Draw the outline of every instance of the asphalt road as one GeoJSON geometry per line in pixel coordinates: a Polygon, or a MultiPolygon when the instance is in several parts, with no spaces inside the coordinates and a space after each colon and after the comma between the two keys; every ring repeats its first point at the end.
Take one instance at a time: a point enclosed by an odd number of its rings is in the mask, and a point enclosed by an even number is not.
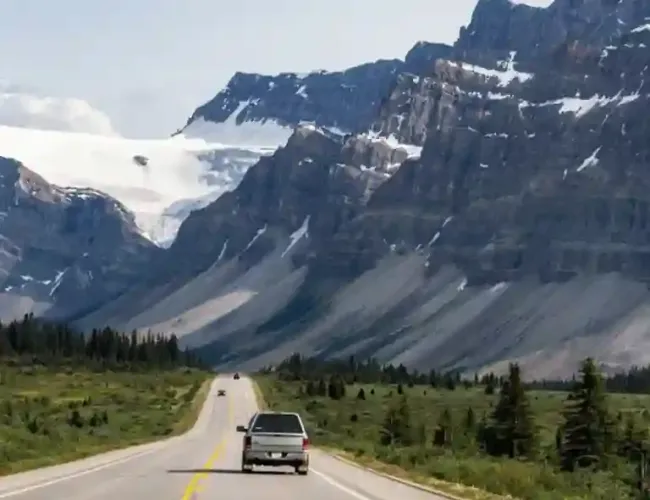
{"type": "Polygon", "coordinates": [[[296,500],[300,499],[315,500],[442,500],[442,498],[346,464],[317,450],[312,450],[310,473],[306,476],[298,476],[290,469],[257,468],[254,474],[241,474],[240,469],[242,435],[236,432],[236,424],[246,425],[257,408],[253,387],[250,380],[244,377],[239,380],[219,376],[213,383],[210,394],[194,428],[185,435],[152,444],[112,452],[80,461],[0,478],[0,499],[25,500],[59,499],[72,500],[140,500],[148,498],[159,500],[196,500],[222,498],[230,500],[296,500]],[[226,397],[216,397],[216,388],[226,388],[226,397]]]}

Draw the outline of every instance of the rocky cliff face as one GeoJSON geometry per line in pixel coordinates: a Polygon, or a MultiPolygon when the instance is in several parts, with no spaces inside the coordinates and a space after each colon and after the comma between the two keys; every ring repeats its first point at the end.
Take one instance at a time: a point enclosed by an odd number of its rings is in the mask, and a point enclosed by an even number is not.
{"type": "Polygon", "coordinates": [[[469,52],[499,51],[503,52],[516,51],[522,60],[540,59],[562,45],[578,41],[587,45],[604,46],[634,28],[643,17],[647,4],[641,0],[557,0],[547,8],[533,7],[522,3],[516,4],[508,0],[479,0],[468,26],[461,29],[459,39],[455,45],[456,53],[462,55],[469,52]]]}
{"type": "Polygon", "coordinates": [[[90,190],[62,188],[48,184],[44,179],[13,160],[0,157],[0,243],[2,247],[0,269],[2,292],[0,296],[0,309],[3,319],[19,316],[28,311],[55,317],[81,311],[118,295],[134,283],[141,269],[156,253],[157,248],[140,234],[131,215],[116,201],[100,193],[90,190]]]}
{"type": "Polygon", "coordinates": [[[224,123],[233,115],[238,125],[248,122],[265,124],[269,122],[281,127],[293,127],[306,122],[321,127],[335,128],[349,133],[367,130],[375,119],[382,102],[394,84],[396,75],[404,72],[419,74],[427,72],[432,60],[450,55],[451,47],[443,44],[422,43],[416,45],[406,56],[404,60],[382,60],[357,66],[341,72],[318,71],[304,75],[293,73],[284,73],[274,76],[244,73],[236,73],[226,87],[211,100],[195,110],[182,132],[201,122],[224,123]]]}
{"type": "Polygon", "coordinates": [[[224,314],[223,308],[214,306],[203,319],[191,321],[191,328],[179,321],[190,306],[196,307],[206,300],[204,284],[211,283],[211,292],[216,298],[243,291],[255,295],[310,262],[320,250],[327,245],[347,222],[356,218],[378,186],[385,182],[404,160],[417,157],[419,150],[412,146],[404,146],[372,135],[346,136],[308,125],[298,127],[286,144],[248,170],[238,187],[203,209],[192,212],[182,226],[176,240],[157,265],[152,267],[145,281],[129,293],[80,321],[84,325],[120,321],[129,328],[141,328],[147,325],[162,323],[164,328],[171,328],[172,323],[180,334],[194,332],[198,324],[207,327],[224,314]],[[170,291],[182,290],[183,298],[167,296],[170,291]],[[202,277],[200,291],[190,291],[196,284],[197,276],[202,277]],[[164,307],[156,305],[164,297],[164,307]]]}
{"type": "Polygon", "coordinates": [[[593,354],[611,369],[650,362],[649,310],[648,153],[647,133],[650,5],[634,0],[557,0],[548,10],[517,6],[505,0],[482,0],[454,48],[419,43],[410,53],[411,67],[393,62],[383,96],[375,98],[346,125],[353,133],[337,136],[326,128],[344,125],[336,118],[310,118],[326,127],[298,129],[284,147],[249,170],[238,188],[187,219],[155,278],[84,320],[88,325],[113,319],[128,327],[155,327],[183,333],[186,345],[197,346],[220,366],[248,368],[274,362],[295,351],[324,356],[370,355],[420,368],[498,369],[507,359],[523,362],[530,377],[571,374],[581,357],[593,354]]]}

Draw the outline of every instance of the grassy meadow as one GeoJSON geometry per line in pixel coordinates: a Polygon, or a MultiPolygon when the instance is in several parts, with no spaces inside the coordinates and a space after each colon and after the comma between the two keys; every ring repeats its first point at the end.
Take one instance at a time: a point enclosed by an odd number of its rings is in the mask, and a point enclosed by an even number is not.
{"type": "MultiPolygon", "coordinates": [[[[335,450],[348,458],[392,474],[408,478],[462,498],[481,500],[503,498],[534,500],[600,499],[605,500],[638,498],[632,494],[635,471],[633,464],[622,461],[606,471],[581,470],[573,473],[560,472],[557,466],[556,430],[561,422],[563,405],[567,392],[530,391],[528,395],[539,437],[539,443],[534,460],[507,459],[488,456],[480,450],[472,430],[483,417],[489,417],[498,399],[498,391],[487,395],[484,386],[466,387],[460,384],[453,390],[426,385],[402,386],[401,391],[406,395],[416,445],[408,446],[386,446],[381,443],[382,430],[388,409],[400,396],[397,385],[377,384],[349,384],[345,386],[345,396],[339,399],[306,393],[305,383],[282,380],[271,374],[257,376],[256,381],[267,405],[273,409],[301,412],[315,445],[335,450]],[[449,446],[435,446],[432,438],[446,409],[449,414],[452,428],[449,446]]],[[[610,407],[620,420],[633,413],[646,427],[650,426],[650,395],[610,394],[608,398],[610,407]]]]}
{"type": "Polygon", "coordinates": [[[202,370],[183,368],[155,371],[93,371],[82,368],[49,368],[41,366],[0,366],[0,475],[67,461],[118,448],[145,442],[184,432],[192,426],[208,392],[210,374],[202,370]]]}

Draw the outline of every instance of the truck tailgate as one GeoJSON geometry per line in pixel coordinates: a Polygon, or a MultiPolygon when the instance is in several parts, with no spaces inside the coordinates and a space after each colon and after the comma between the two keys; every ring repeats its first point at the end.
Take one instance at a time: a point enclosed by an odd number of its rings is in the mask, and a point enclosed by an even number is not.
{"type": "Polygon", "coordinates": [[[253,433],[251,436],[251,451],[274,452],[286,452],[290,453],[301,452],[303,449],[303,434],[267,433],[253,433]]]}

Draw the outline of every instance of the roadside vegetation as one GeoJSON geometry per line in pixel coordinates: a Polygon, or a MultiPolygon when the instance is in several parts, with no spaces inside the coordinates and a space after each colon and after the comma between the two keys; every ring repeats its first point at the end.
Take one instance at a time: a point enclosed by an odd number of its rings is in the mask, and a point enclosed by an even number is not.
{"type": "Polygon", "coordinates": [[[275,368],[258,374],[257,381],[266,404],[272,409],[297,411],[304,415],[315,445],[340,451],[343,456],[391,474],[409,478],[463,498],[484,499],[507,497],[530,500],[600,499],[604,500],[650,498],[643,492],[650,417],[650,369],[637,370],[609,379],[603,379],[596,364],[590,358],[581,363],[579,375],[572,381],[523,384],[520,368],[512,364],[506,377],[490,375],[463,381],[457,374],[411,373],[403,367],[381,366],[375,361],[326,362],[302,358],[296,355],[275,368]]]}
{"type": "Polygon", "coordinates": [[[0,475],[71,460],[121,447],[138,444],[183,432],[193,425],[207,393],[210,374],[191,353],[180,351],[175,337],[125,335],[110,329],[96,330],[85,336],[63,325],[56,325],[26,316],[23,320],[0,325],[0,475]]]}

